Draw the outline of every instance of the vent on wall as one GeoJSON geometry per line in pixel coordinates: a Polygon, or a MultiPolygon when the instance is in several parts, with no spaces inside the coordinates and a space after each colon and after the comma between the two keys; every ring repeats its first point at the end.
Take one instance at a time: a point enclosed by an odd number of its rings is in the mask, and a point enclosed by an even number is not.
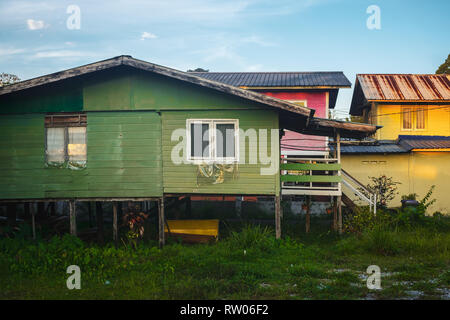
{"type": "Polygon", "coordinates": [[[87,122],[87,118],[86,114],[78,113],[76,114],[47,114],[45,118],[45,127],[73,127],[86,126],[87,122]]]}

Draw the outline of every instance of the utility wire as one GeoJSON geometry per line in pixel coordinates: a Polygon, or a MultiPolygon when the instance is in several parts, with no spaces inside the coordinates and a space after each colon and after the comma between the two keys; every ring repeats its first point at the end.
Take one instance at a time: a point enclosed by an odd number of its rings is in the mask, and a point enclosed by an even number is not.
{"type": "Polygon", "coordinates": [[[376,115],[370,116],[373,117],[377,117],[389,115],[401,114],[408,113],[412,112],[410,113],[421,111],[430,111],[439,109],[443,109],[450,108],[450,106],[442,106],[444,107],[430,108],[424,108],[417,110],[403,111],[401,112],[391,113],[376,115]]]}

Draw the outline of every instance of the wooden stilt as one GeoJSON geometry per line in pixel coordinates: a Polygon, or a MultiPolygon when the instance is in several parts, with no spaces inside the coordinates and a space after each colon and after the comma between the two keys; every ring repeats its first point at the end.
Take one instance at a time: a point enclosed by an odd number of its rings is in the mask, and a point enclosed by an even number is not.
{"type": "Polygon", "coordinates": [[[45,213],[45,202],[37,202],[37,216],[41,218],[42,219],[44,217],[45,213]]]}
{"type": "Polygon", "coordinates": [[[165,239],[164,226],[165,222],[164,211],[164,197],[163,197],[158,201],[159,207],[159,245],[161,249],[165,244],[165,239]]]}
{"type": "Polygon", "coordinates": [[[191,217],[192,217],[191,213],[192,209],[191,198],[192,197],[188,196],[185,201],[186,207],[185,206],[186,211],[185,212],[186,216],[190,218],[191,217]]]}
{"type": "Polygon", "coordinates": [[[236,215],[239,219],[241,217],[242,207],[242,197],[240,196],[236,196],[235,199],[235,209],[236,215]]]}
{"type": "Polygon", "coordinates": [[[70,200],[69,203],[69,212],[70,230],[70,234],[75,236],[77,235],[76,216],[76,207],[75,202],[74,200],[70,200]]]}
{"type": "Polygon", "coordinates": [[[14,226],[16,223],[16,207],[15,203],[8,203],[7,206],[7,224],[10,226],[14,226]]]}
{"type": "Polygon", "coordinates": [[[280,196],[275,196],[275,223],[276,235],[276,239],[280,239],[281,237],[281,200],[280,196]]]}
{"type": "Polygon", "coordinates": [[[307,196],[306,200],[307,202],[306,218],[305,229],[306,233],[309,233],[310,229],[310,214],[311,200],[311,196],[307,196]]]}
{"type": "Polygon", "coordinates": [[[89,227],[92,228],[93,226],[93,213],[95,209],[94,210],[94,205],[92,201],[91,200],[88,204],[88,213],[89,223],[89,227]]]}
{"type": "Polygon", "coordinates": [[[24,214],[25,218],[29,218],[27,217],[31,216],[30,211],[30,203],[28,202],[24,202],[23,206],[24,210],[24,214]]]}
{"type": "Polygon", "coordinates": [[[118,218],[117,211],[118,213],[117,206],[117,202],[113,202],[113,239],[117,244],[118,238],[118,218]]]}
{"type": "Polygon", "coordinates": [[[332,227],[335,232],[337,231],[337,197],[333,197],[333,222],[332,227]]]}
{"type": "Polygon", "coordinates": [[[339,196],[337,197],[338,205],[338,230],[339,234],[342,234],[342,205],[341,196],[339,196]]]}
{"type": "Polygon", "coordinates": [[[96,202],[96,207],[95,211],[97,223],[97,238],[99,243],[103,243],[104,239],[103,224],[103,212],[102,203],[99,201],[96,202]]]}
{"type": "MultiPolygon", "coordinates": [[[[339,234],[342,234],[342,201],[341,196],[338,196],[337,198],[338,214],[338,230],[339,234]]],[[[341,147],[340,149],[341,144],[340,139],[340,135],[339,130],[336,135],[337,143],[336,149],[337,153],[337,158],[339,165],[341,162],[341,147]]],[[[339,169],[338,173],[339,177],[341,175],[341,171],[339,169]]]]}
{"type": "MultiPolygon", "coordinates": [[[[117,205],[118,221],[121,221],[123,218],[123,206],[122,202],[117,202],[117,205]]],[[[147,203],[147,201],[144,202],[147,203]]]]}
{"type": "MultiPolygon", "coordinates": [[[[33,240],[36,240],[36,235],[35,218],[35,212],[36,214],[34,207],[32,207],[31,209],[31,213],[32,229],[32,234],[33,240]]],[[[28,211],[30,211],[30,208],[29,203],[27,203],[28,207],[28,211]]]]}
{"type": "Polygon", "coordinates": [[[56,202],[51,202],[50,214],[52,217],[56,216],[56,202]]]}

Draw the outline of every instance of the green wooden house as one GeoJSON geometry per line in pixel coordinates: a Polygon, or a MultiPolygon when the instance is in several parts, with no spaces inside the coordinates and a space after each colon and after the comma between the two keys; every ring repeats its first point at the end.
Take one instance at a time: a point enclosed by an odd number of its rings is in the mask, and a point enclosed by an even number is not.
{"type": "Polygon", "coordinates": [[[183,72],[125,56],[114,58],[36,78],[0,88],[0,201],[14,203],[36,201],[71,201],[71,232],[76,233],[74,207],[76,201],[131,201],[154,200],[160,203],[160,232],[164,243],[164,198],[195,194],[246,195],[274,196],[277,201],[277,236],[280,236],[279,200],[281,192],[279,135],[284,128],[306,134],[360,138],[375,133],[375,126],[313,118],[313,110],[253,92],[208,80],[183,72]]]}

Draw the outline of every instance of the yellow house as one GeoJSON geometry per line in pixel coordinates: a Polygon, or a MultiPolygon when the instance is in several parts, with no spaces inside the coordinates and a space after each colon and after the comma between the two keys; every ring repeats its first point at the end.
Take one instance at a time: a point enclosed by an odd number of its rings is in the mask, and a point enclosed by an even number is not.
{"type": "Polygon", "coordinates": [[[398,187],[399,195],[388,205],[393,206],[400,205],[401,195],[416,193],[422,198],[433,184],[437,186],[432,196],[438,201],[430,208],[429,213],[436,211],[450,214],[450,75],[386,74],[357,74],[350,111],[350,115],[362,117],[363,122],[383,126],[374,136],[375,140],[371,142],[355,145],[348,145],[341,147],[343,168],[349,168],[353,176],[365,184],[369,182],[369,177],[384,174],[402,183],[398,187]]]}

